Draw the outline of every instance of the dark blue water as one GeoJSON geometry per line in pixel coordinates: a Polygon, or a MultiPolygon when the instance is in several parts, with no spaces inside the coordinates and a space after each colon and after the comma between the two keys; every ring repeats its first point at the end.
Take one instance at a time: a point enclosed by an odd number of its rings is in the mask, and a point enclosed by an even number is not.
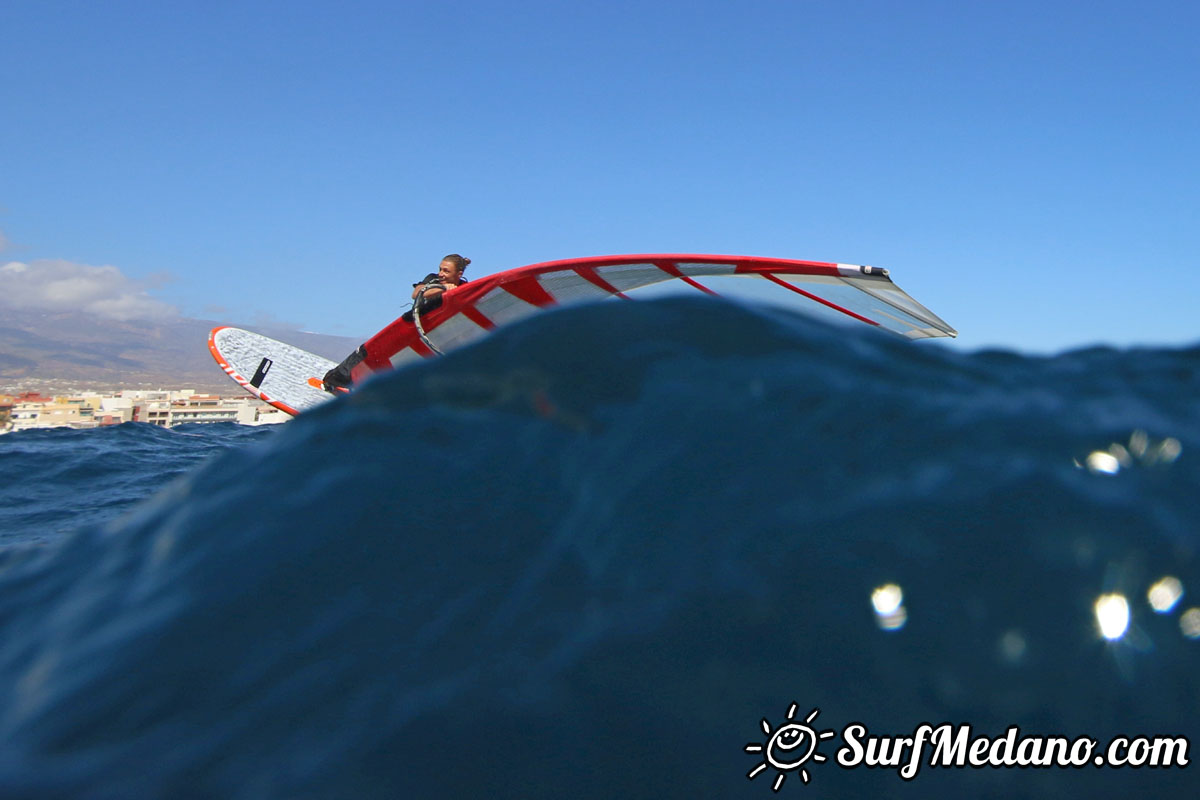
{"type": "Polygon", "coordinates": [[[27,431],[0,437],[0,547],[17,543],[53,541],[83,526],[107,522],[128,510],[134,503],[149,497],[218,452],[271,435],[271,426],[207,425],[184,425],[168,429],[147,424],[133,423],[92,430],[51,429],[27,431]]]}
{"type": "Polygon", "coordinates": [[[834,759],[844,726],[861,721],[875,734],[909,735],[920,722],[970,724],[974,733],[1079,736],[1185,735],[1200,746],[1200,639],[1187,638],[1186,612],[1199,603],[1200,349],[1091,349],[1041,359],[1000,352],[967,354],[702,299],[582,307],[541,316],[439,360],[387,376],[278,430],[215,427],[176,432],[137,426],[77,433],[15,434],[0,438],[0,795],[7,797],[769,797],[780,773],[779,797],[1195,795],[1197,769],[926,769],[907,784],[891,769],[839,769],[834,759]],[[745,776],[764,756],[743,751],[783,724],[793,702],[816,730],[836,730],[804,768],[745,776]],[[1114,642],[1100,636],[1094,604],[1107,593],[1126,598],[1130,625],[1114,642]],[[1180,581],[1184,597],[1160,614],[1147,601],[1148,588],[1166,576],[1180,581]],[[903,615],[878,616],[871,593],[889,583],[903,589],[903,615]],[[146,502],[135,502],[151,484],[183,475],[146,502]]]}

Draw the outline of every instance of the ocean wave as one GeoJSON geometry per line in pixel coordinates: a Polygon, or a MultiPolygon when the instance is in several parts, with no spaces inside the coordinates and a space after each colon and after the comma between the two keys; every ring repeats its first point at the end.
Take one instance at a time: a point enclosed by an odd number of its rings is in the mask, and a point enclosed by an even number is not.
{"type": "MultiPolygon", "coordinates": [[[[0,674],[9,690],[0,710],[0,788],[6,795],[115,797],[678,796],[769,795],[769,781],[746,782],[756,758],[742,750],[797,702],[831,729],[859,720],[875,731],[910,732],[919,722],[967,722],[993,736],[1014,724],[1031,733],[1070,735],[1196,734],[1200,701],[1199,642],[1186,636],[1184,601],[1159,614],[1146,601],[1147,588],[1164,576],[1199,587],[1195,462],[1200,349],[1093,349],[1038,359],[998,351],[966,354],[768,310],[692,298],[579,307],[541,315],[443,358],[383,376],[259,439],[221,451],[118,518],[37,547],[0,551],[0,674]],[[1127,633],[1109,642],[1098,633],[1095,600],[1119,593],[1132,609],[1127,633]],[[872,594],[885,586],[903,600],[882,611],[872,594]]],[[[844,796],[1083,794],[1128,785],[1159,793],[1187,788],[1186,770],[950,770],[903,783],[892,770],[850,771],[812,763],[812,786],[844,796]]],[[[147,452],[127,470],[144,479],[165,438],[138,430],[147,452]]],[[[10,471],[49,452],[50,439],[17,456],[0,448],[10,471]]],[[[76,464],[32,468],[48,482],[78,480],[76,464]]]]}

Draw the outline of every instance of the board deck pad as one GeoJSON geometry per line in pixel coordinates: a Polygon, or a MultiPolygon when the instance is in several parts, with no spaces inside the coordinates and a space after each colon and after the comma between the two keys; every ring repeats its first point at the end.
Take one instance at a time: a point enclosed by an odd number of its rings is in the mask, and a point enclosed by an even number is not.
{"type": "Polygon", "coordinates": [[[248,391],[273,406],[294,415],[332,399],[331,395],[321,388],[320,378],[337,364],[325,358],[260,334],[233,327],[222,326],[213,329],[209,338],[210,351],[217,362],[231,378],[248,391]]]}

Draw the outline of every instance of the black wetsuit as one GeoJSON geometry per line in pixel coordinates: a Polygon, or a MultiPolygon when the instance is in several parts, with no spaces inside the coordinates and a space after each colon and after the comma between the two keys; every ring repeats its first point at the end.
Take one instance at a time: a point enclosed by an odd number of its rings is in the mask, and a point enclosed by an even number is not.
{"type": "Polygon", "coordinates": [[[326,391],[333,393],[339,388],[349,387],[352,382],[351,370],[366,358],[367,354],[365,344],[360,346],[335,367],[327,372],[322,379],[326,391]]]}
{"type": "MultiPolygon", "coordinates": [[[[416,305],[416,309],[420,314],[424,314],[442,305],[444,292],[439,292],[436,294],[428,296],[422,295],[416,305]]],[[[439,283],[439,276],[435,273],[430,273],[421,282],[412,284],[414,288],[432,283],[439,283]]],[[[400,317],[406,322],[414,322],[413,310],[411,309],[400,317]]],[[[464,279],[460,279],[459,286],[468,282],[464,279]]]]}
{"type": "MultiPolygon", "coordinates": [[[[338,388],[350,387],[352,381],[351,370],[367,357],[365,343],[348,356],[338,365],[326,373],[322,380],[326,391],[333,393],[338,388]]],[[[417,303],[417,309],[422,315],[442,305],[444,292],[440,292],[435,295],[429,296],[422,296],[417,303]]],[[[439,277],[437,273],[430,273],[421,282],[413,284],[414,288],[431,283],[437,283],[439,277]]],[[[407,322],[414,322],[412,309],[402,315],[401,319],[407,322]]],[[[466,279],[460,279],[459,286],[466,283],[466,279]]]]}

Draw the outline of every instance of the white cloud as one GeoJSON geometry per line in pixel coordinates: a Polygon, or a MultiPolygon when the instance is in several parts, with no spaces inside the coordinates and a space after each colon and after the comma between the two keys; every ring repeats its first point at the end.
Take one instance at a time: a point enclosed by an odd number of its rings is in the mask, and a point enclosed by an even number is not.
{"type": "Polygon", "coordinates": [[[27,263],[12,261],[0,267],[0,307],[57,311],[83,311],[119,320],[142,319],[165,319],[179,316],[176,308],[149,295],[146,290],[150,284],[126,277],[116,266],[93,266],[55,259],[40,259],[27,263]]]}

